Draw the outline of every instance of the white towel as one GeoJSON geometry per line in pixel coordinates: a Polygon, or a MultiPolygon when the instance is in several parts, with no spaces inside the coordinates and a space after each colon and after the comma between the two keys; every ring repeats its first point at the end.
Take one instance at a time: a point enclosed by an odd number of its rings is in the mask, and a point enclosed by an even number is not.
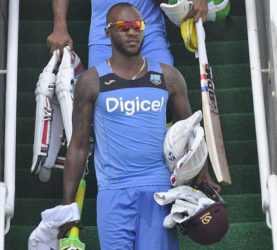
{"type": "Polygon", "coordinates": [[[166,228],[172,228],[178,223],[182,223],[187,220],[200,211],[206,207],[214,203],[214,201],[206,196],[202,191],[194,189],[189,186],[178,186],[178,187],[171,189],[167,192],[159,192],[154,194],[154,198],[156,202],[160,205],[165,205],[173,202],[173,204],[169,215],[164,218],[163,225],[166,228]]]}
{"type": "Polygon", "coordinates": [[[186,200],[194,204],[197,204],[199,199],[203,197],[207,197],[204,193],[199,190],[196,190],[189,186],[182,185],[184,186],[179,186],[175,188],[171,189],[167,192],[157,192],[154,194],[154,198],[156,202],[160,205],[165,205],[171,203],[177,199],[181,199],[186,200]]]}
{"type": "Polygon", "coordinates": [[[41,214],[42,220],[39,225],[31,234],[28,241],[28,250],[58,250],[58,240],[57,236],[59,232],[59,227],[63,225],[68,222],[75,221],[80,219],[78,204],[75,202],[69,205],[59,205],[54,208],[45,210],[41,214]]]}

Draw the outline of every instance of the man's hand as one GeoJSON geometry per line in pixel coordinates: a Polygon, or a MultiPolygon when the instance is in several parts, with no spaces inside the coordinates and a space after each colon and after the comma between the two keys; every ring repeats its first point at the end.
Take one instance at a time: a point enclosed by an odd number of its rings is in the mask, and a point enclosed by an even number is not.
{"type": "Polygon", "coordinates": [[[200,172],[197,177],[196,184],[197,185],[201,185],[199,184],[204,182],[210,185],[219,193],[221,193],[221,186],[215,183],[211,178],[208,171],[207,162],[200,172]]]}
{"type": "Polygon", "coordinates": [[[63,53],[63,48],[68,45],[72,51],[73,49],[73,41],[65,28],[60,28],[58,29],[54,29],[54,31],[48,36],[47,41],[47,45],[50,49],[50,53],[52,54],[56,49],[59,49],[61,57],[63,53]]]}
{"type": "Polygon", "coordinates": [[[83,229],[83,227],[82,223],[78,220],[79,221],[72,221],[67,223],[60,227],[59,233],[58,235],[58,239],[61,239],[66,237],[66,235],[67,231],[73,227],[78,227],[79,229],[83,229]]]}
{"type": "Polygon", "coordinates": [[[190,18],[193,18],[195,23],[196,22],[197,22],[201,16],[203,23],[204,21],[205,23],[208,10],[208,6],[206,0],[192,0],[193,4],[192,6],[192,10],[185,16],[184,21],[185,21],[190,18]]]}

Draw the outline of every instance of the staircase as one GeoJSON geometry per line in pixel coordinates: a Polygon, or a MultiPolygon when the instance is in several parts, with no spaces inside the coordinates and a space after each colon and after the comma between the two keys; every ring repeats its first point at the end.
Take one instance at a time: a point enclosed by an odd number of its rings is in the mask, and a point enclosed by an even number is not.
{"type": "MultiPolygon", "coordinates": [[[[207,45],[209,60],[213,68],[214,75],[224,140],[233,184],[229,187],[223,187],[223,197],[226,201],[230,222],[229,231],[222,241],[209,247],[203,247],[180,235],[180,249],[228,249],[232,250],[241,249],[259,249],[263,250],[272,249],[271,231],[266,227],[265,218],[261,210],[261,201],[253,111],[249,65],[246,23],[244,1],[240,0],[231,0],[231,14],[233,25],[222,41],[215,39],[212,34],[224,28],[224,22],[208,24],[207,29],[207,45]]],[[[16,174],[16,191],[15,214],[10,231],[6,237],[5,250],[27,249],[27,242],[30,232],[40,223],[40,212],[45,209],[53,207],[61,203],[62,191],[62,170],[54,170],[50,181],[47,185],[38,182],[37,177],[31,176],[30,171],[34,130],[35,100],[34,91],[39,74],[48,61],[50,57],[46,44],[46,37],[50,34],[53,24],[52,5],[50,0],[21,0],[20,5],[19,64],[18,87],[17,145],[16,174]]],[[[182,41],[178,28],[167,22],[167,31],[175,61],[175,65],[184,75],[188,84],[190,102],[194,111],[201,109],[201,99],[198,60],[195,59],[193,54],[186,51],[182,41]]],[[[69,31],[74,41],[75,50],[86,65],[87,59],[87,42],[90,14],[90,0],[72,0],[69,9],[69,31]]],[[[98,241],[96,222],[96,195],[97,189],[94,171],[91,165],[82,220],[85,226],[80,235],[81,240],[86,243],[87,249],[95,250],[100,249],[98,241]]]]}

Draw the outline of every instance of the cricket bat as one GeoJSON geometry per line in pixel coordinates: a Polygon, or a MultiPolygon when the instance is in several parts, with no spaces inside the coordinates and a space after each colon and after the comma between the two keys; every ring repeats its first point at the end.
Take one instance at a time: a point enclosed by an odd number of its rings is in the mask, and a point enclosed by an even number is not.
{"type": "Polygon", "coordinates": [[[222,133],[215,91],[214,81],[211,67],[208,62],[205,41],[205,31],[202,22],[201,17],[196,24],[196,30],[198,47],[198,51],[200,71],[201,86],[202,98],[202,109],[203,113],[204,125],[205,132],[209,155],[211,163],[218,182],[224,185],[231,185],[231,179],[227,162],[222,133]]]}
{"type": "MultiPolygon", "coordinates": [[[[59,240],[59,250],[85,250],[85,244],[80,241],[79,236],[79,228],[77,227],[72,227],[69,231],[68,237],[63,239],[59,240]]],[[[75,201],[77,202],[79,209],[80,217],[82,213],[82,211],[85,193],[86,185],[86,180],[83,178],[82,178],[79,185],[75,201]]]]}

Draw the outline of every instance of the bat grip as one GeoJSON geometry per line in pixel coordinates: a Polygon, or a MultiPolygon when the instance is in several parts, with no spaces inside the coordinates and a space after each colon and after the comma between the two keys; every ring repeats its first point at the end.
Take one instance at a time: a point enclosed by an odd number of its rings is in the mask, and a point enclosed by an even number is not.
{"type": "Polygon", "coordinates": [[[74,226],[74,227],[71,228],[70,231],[69,235],[72,237],[73,236],[78,237],[79,235],[79,228],[74,226]]]}
{"type": "MultiPolygon", "coordinates": [[[[77,202],[79,210],[80,217],[81,217],[82,211],[84,200],[85,193],[86,187],[86,181],[85,179],[81,179],[76,196],[75,201],[77,202]]],[[[69,236],[74,236],[78,237],[79,233],[79,228],[74,226],[69,231],[69,236]]]]}
{"type": "Polygon", "coordinates": [[[200,17],[196,24],[195,23],[196,28],[197,38],[198,47],[199,63],[200,65],[205,64],[209,63],[208,62],[207,54],[206,50],[205,37],[205,31],[203,25],[202,19],[200,17]]]}

